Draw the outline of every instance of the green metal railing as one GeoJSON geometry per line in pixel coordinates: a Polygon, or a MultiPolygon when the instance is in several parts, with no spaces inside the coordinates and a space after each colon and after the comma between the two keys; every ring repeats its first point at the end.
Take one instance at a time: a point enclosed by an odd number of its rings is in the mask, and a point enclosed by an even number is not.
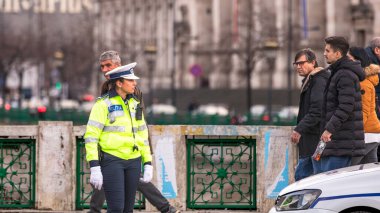
{"type": "MultiPolygon", "coordinates": [[[[85,209],[90,207],[90,202],[92,194],[92,188],[89,183],[90,175],[90,169],[85,156],[85,146],[83,138],[77,138],[76,143],[77,141],[77,155],[76,178],[77,185],[76,194],[76,209],[85,209]]],[[[135,203],[134,209],[145,209],[145,200],[143,196],[140,192],[136,192],[135,203]]],[[[108,205],[104,204],[103,208],[106,208],[108,205]]]]}
{"type": "Polygon", "coordinates": [[[35,139],[0,139],[0,208],[33,208],[35,204],[35,139]]]}
{"type": "MultiPolygon", "coordinates": [[[[241,121],[237,123],[234,120],[231,116],[207,115],[194,115],[187,113],[180,113],[171,115],[159,114],[151,114],[147,113],[145,117],[148,123],[152,125],[173,125],[177,124],[184,125],[235,125],[239,124],[244,125],[264,125],[291,126],[296,124],[296,118],[286,119],[281,119],[277,116],[273,117],[271,121],[267,121],[260,116],[251,116],[249,113],[241,117],[241,121]]],[[[8,111],[4,109],[0,108],[0,124],[37,124],[39,120],[56,121],[72,121],[74,125],[84,125],[88,122],[89,112],[74,110],[62,110],[58,111],[52,110],[48,110],[44,113],[39,113],[25,109],[12,109],[8,111]]]]}
{"type": "Polygon", "coordinates": [[[187,139],[187,208],[196,209],[256,209],[256,190],[255,139],[239,137],[235,139],[187,139]]]}

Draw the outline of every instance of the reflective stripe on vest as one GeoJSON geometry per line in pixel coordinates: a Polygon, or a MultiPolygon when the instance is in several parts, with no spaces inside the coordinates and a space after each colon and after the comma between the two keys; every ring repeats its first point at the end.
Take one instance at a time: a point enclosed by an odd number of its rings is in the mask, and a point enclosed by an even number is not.
{"type": "Polygon", "coordinates": [[[144,125],[142,125],[138,127],[138,131],[143,131],[147,129],[147,127],[144,123],[144,125]]]}
{"type": "Polygon", "coordinates": [[[103,130],[103,132],[125,132],[125,126],[105,126],[103,130]]]}
{"type": "Polygon", "coordinates": [[[101,130],[104,128],[104,124],[101,123],[97,121],[91,120],[89,120],[87,124],[88,126],[92,126],[97,128],[101,130]]]}
{"type": "Polygon", "coordinates": [[[95,142],[98,143],[99,142],[98,138],[86,138],[85,141],[85,143],[91,143],[95,142]]]}

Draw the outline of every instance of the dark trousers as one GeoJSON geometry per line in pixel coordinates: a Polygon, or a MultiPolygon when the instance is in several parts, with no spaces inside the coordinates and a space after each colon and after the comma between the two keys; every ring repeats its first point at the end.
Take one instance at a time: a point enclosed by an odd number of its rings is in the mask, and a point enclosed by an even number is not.
{"type": "Polygon", "coordinates": [[[377,153],[379,144],[376,142],[372,143],[366,143],[365,146],[365,155],[360,157],[353,157],[352,160],[351,165],[356,165],[370,163],[378,162],[377,153]]]}
{"type": "Polygon", "coordinates": [[[295,170],[295,181],[298,181],[302,179],[310,176],[313,175],[316,170],[317,170],[316,165],[317,167],[317,162],[311,157],[306,157],[304,158],[299,158],[297,166],[295,170]]]}
{"type": "Polygon", "coordinates": [[[341,157],[333,156],[329,156],[325,157],[321,157],[319,161],[316,161],[316,165],[315,170],[316,168],[315,174],[316,174],[333,170],[350,166],[352,157],[350,156],[339,156],[341,157]]]}
{"type": "MultiPolygon", "coordinates": [[[[146,199],[161,212],[165,212],[169,211],[170,205],[168,201],[154,185],[150,182],[146,183],[139,180],[137,190],[141,192],[146,199]]],[[[104,190],[97,190],[95,189],[91,198],[90,205],[90,213],[100,213],[105,200],[104,190]]]]}
{"type": "Polygon", "coordinates": [[[141,157],[135,159],[125,160],[105,153],[103,158],[100,164],[103,176],[103,183],[104,191],[107,202],[107,213],[126,213],[133,212],[136,191],[141,171],[141,157]]]}

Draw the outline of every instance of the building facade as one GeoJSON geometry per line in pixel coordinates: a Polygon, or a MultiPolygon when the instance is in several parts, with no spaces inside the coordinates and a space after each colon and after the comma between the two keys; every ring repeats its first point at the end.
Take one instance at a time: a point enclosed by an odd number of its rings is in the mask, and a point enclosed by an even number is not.
{"type": "Polygon", "coordinates": [[[347,37],[352,44],[364,46],[374,36],[379,35],[378,29],[380,17],[374,13],[380,4],[377,0],[291,0],[287,1],[279,0],[157,0],[143,1],[121,0],[110,1],[99,0],[98,23],[96,32],[98,52],[107,49],[115,49],[121,52],[126,62],[135,60],[139,63],[138,70],[143,77],[142,83],[144,88],[148,88],[148,84],[152,84],[153,88],[163,89],[178,88],[186,89],[207,88],[213,89],[226,88],[236,89],[248,87],[246,77],[250,75],[252,88],[265,88],[272,86],[276,89],[284,89],[289,86],[288,79],[292,81],[290,86],[296,89],[299,85],[299,79],[288,64],[293,61],[294,52],[301,48],[310,47],[317,51],[320,63],[324,65],[323,52],[324,44],[323,40],[326,36],[339,35],[347,37]],[[270,85],[270,75],[274,76],[270,85]],[[267,60],[272,58],[276,60],[267,60]]]}
{"type": "MultiPolygon", "coordinates": [[[[40,84],[47,84],[45,91],[52,87],[52,82],[46,83],[47,79],[54,77],[54,69],[58,66],[62,81],[68,83],[70,90],[69,98],[77,98],[78,94],[88,91],[96,95],[103,78],[98,70],[97,58],[102,51],[113,49],[120,52],[124,64],[134,61],[139,62],[136,71],[143,79],[139,82],[144,93],[153,97],[164,96],[172,102],[181,90],[238,90],[250,97],[244,101],[249,103],[253,97],[258,104],[264,101],[249,93],[256,91],[266,90],[274,92],[288,90],[288,104],[295,104],[294,98],[290,97],[292,92],[300,87],[300,81],[291,64],[295,52],[302,48],[309,47],[317,51],[319,64],[325,65],[323,55],[324,37],[334,35],[346,36],[353,45],[365,46],[373,36],[380,35],[380,16],[374,12],[380,8],[380,2],[376,0],[211,0],[68,0],[0,0],[0,49],[0,89],[5,87],[5,77],[13,67],[9,66],[11,59],[16,57],[14,64],[35,63],[39,73],[40,84]],[[161,95],[161,91],[171,91],[166,95],[161,95]],[[54,57],[61,54],[65,57],[54,57]]],[[[0,93],[4,94],[3,88],[0,93]]]]}

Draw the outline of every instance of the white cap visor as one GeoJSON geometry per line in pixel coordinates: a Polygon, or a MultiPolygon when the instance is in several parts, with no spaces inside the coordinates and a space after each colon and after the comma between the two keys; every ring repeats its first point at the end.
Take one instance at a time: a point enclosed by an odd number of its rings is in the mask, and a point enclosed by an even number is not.
{"type": "Polygon", "coordinates": [[[134,79],[140,79],[139,77],[134,74],[133,69],[137,64],[138,63],[134,62],[123,66],[118,67],[106,73],[105,76],[109,76],[110,79],[115,79],[120,78],[136,80],[134,79]]]}

